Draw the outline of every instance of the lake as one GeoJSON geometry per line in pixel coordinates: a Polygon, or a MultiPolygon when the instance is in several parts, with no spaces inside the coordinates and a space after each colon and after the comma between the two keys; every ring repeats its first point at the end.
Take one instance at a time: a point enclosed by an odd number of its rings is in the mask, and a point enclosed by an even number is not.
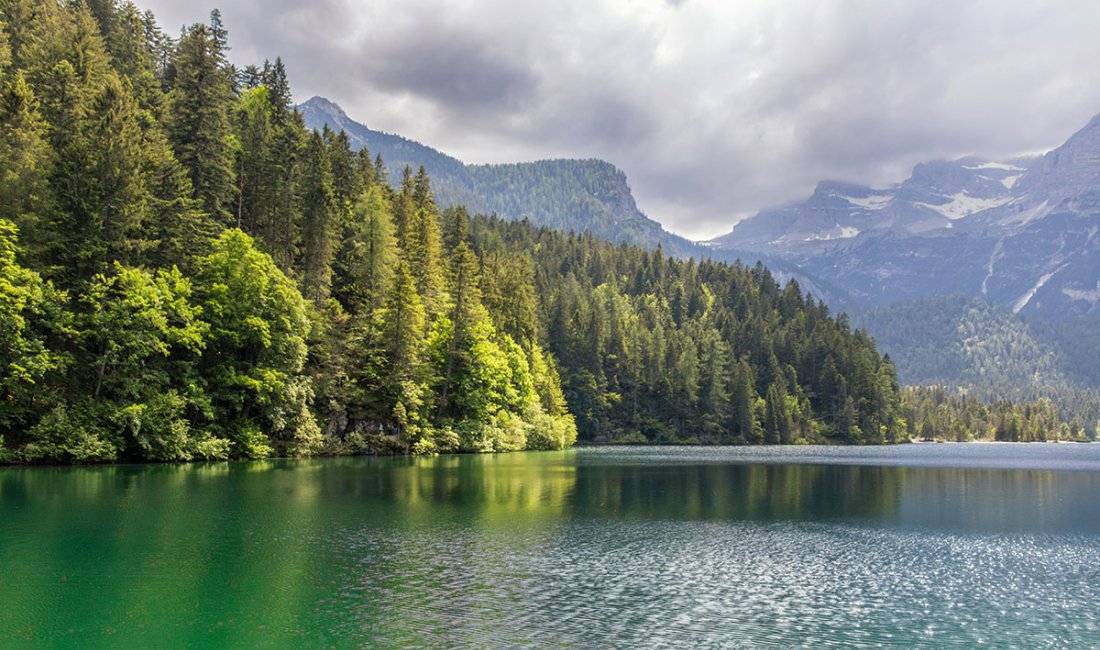
{"type": "Polygon", "coordinates": [[[943,646],[1088,647],[1100,645],[1100,444],[916,444],[895,447],[677,448],[583,448],[560,452],[422,458],[340,459],[171,465],[0,469],[0,646],[23,641],[62,646],[265,646],[572,647],[943,646]]]}

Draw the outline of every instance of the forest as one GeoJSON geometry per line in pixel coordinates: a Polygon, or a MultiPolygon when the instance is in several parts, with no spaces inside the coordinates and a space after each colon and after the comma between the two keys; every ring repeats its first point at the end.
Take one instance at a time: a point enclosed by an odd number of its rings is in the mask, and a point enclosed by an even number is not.
{"type": "Polygon", "coordinates": [[[1095,437],[1100,414],[1100,391],[1096,387],[1097,352],[1100,348],[1095,319],[1052,321],[1024,320],[1014,313],[974,297],[957,295],[925,297],[877,308],[853,319],[873,334],[881,348],[897,352],[892,357],[901,381],[907,384],[950,387],[957,393],[964,389],[967,396],[990,404],[1010,402],[1021,406],[1046,402],[1055,407],[1065,424],[1083,428],[1089,437],[1095,437]]]}
{"type": "Polygon", "coordinates": [[[883,443],[907,440],[912,431],[893,366],[868,336],[790,283],[782,288],[763,266],[676,259],[651,250],[435,206],[429,175],[409,169],[391,183],[382,160],[351,149],[346,134],[305,129],[280,60],[238,68],[227,62],[228,36],[218,12],[172,39],[131,3],[2,0],[0,40],[0,276],[0,460],[11,462],[162,461],[355,453],[417,453],[560,449],[581,441],[629,443],[883,443]]]}

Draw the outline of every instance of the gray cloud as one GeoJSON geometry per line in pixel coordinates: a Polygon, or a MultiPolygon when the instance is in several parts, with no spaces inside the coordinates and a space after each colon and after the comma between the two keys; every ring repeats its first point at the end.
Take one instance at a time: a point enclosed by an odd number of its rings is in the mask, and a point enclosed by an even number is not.
{"type": "Polygon", "coordinates": [[[381,52],[373,52],[369,61],[364,63],[364,70],[378,89],[400,92],[410,92],[445,107],[455,106],[463,110],[503,106],[509,108],[523,106],[538,81],[529,71],[495,55],[483,44],[474,39],[461,37],[455,40],[449,39],[426,48],[417,43],[403,42],[381,52]]]}
{"type": "MultiPolygon", "coordinates": [[[[220,5],[239,64],[283,55],[297,96],[320,94],[340,103],[351,116],[374,127],[413,137],[470,162],[493,162],[562,156],[606,158],[626,170],[642,209],[674,231],[696,236],[719,234],[754,210],[805,197],[822,178],[881,184],[901,181],[918,161],[971,154],[1000,157],[1053,148],[1100,110],[1100,38],[1100,4],[1090,0],[1020,1],[741,0],[737,2],[654,0],[563,0],[523,3],[500,0],[318,0],[224,0],[220,5]]],[[[143,1],[169,26],[206,19],[170,0],[143,1]]]]}

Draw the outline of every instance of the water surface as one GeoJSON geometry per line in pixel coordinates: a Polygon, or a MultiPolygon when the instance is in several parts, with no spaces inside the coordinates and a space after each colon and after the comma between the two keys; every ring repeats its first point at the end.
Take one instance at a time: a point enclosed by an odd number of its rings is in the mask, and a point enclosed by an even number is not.
{"type": "Polygon", "coordinates": [[[0,470],[0,639],[65,646],[438,646],[617,647],[718,646],[1087,647],[1100,645],[1100,444],[932,444],[874,448],[588,448],[562,452],[428,458],[348,459],[83,468],[10,468],[0,470]]]}

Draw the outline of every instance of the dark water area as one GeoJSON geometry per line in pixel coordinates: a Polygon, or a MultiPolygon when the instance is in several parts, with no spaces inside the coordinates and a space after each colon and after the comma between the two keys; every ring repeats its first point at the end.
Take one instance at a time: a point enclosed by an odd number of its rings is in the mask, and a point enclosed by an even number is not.
{"type": "Polygon", "coordinates": [[[75,468],[6,468],[0,474],[0,643],[78,647],[264,646],[567,647],[830,647],[1100,647],[1100,444],[930,444],[878,448],[588,448],[569,451],[424,458],[347,459],[75,468]]]}

